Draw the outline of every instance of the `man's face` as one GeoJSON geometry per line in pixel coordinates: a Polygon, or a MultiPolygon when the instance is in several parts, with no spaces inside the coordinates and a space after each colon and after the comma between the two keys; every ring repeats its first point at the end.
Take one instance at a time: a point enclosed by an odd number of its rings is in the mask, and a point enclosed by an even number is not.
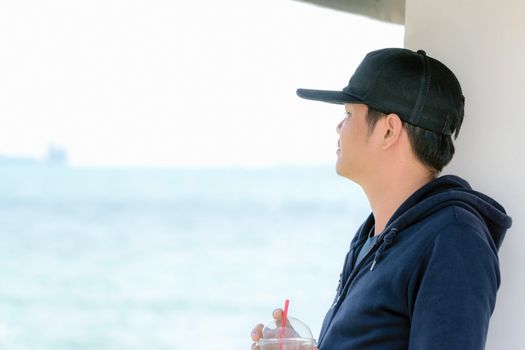
{"type": "Polygon", "coordinates": [[[345,104],[346,117],[338,124],[336,130],[339,135],[339,147],[336,153],[338,157],[336,165],[336,170],[338,174],[359,183],[370,167],[370,162],[373,158],[369,141],[369,130],[367,120],[366,121],[368,108],[365,104],[345,104]]]}

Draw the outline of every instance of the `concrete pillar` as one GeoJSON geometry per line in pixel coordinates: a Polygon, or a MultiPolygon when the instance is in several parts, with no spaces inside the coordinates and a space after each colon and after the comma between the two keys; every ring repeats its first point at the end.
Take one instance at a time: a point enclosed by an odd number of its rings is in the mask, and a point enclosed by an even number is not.
{"type": "Polygon", "coordinates": [[[523,18],[525,3],[521,0],[480,1],[468,0],[407,0],[405,16],[405,47],[412,49],[425,49],[428,54],[441,60],[455,72],[462,84],[466,98],[466,113],[464,123],[456,144],[456,157],[444,173],[455,173],[466,178],[475,188],[492,196],[503,204],[514,220],[513,226],[508,233],[500,252],[500,261],[502,277],[496,308],[491,321],[486,349],[490,350],[509,349],[525,349],[525,304],[524,300],[525,292],[525,185],[523,178],[525,171],[525,105],[525,22],[523,18]]]}

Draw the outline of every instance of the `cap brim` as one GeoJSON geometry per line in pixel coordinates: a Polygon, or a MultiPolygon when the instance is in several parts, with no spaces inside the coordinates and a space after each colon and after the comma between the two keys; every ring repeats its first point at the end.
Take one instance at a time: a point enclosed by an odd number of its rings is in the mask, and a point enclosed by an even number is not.
{"type": "Polygon", "coordinates": [[[320,90],[304,89],[297,89],[296,93],[300,97],[305,99],[318,101],[330,103],[335,104],[354,103],[358,103],[363,102],[358,98],[341,91],[320,90]]]}

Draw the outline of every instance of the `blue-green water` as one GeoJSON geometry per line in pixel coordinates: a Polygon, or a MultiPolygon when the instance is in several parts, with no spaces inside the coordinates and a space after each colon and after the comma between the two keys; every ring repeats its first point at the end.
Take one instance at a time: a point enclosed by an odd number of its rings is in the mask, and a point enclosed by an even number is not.
{"type": "Polygon", "coordinates": [[[0,349],[149,349],[193,349],[249,349],[249,334],[254,324],[267,321],[275,307],[280,307],[285,298],[291,298],[290,314],[303,319],[317,336],[324,313],[332,300],[345,252],[356,228],[369,212],[364,197],[355,185],[338,177],[332,167],[281,167],[261,169],[102,169],[27,166],[23,167],[0,167],[0,349]]]}

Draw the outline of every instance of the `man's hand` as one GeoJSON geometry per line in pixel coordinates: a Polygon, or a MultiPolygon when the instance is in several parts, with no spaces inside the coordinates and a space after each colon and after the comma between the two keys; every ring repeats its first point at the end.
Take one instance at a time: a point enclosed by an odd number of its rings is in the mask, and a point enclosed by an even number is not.
{"type": "MultiPolygon", "coordinates": [[[[261,350],[257,344],[257,343],[263,336],[263,332],[264,324],[259,324],[254,327],[251,334],[251,338],[253,342],[251,348],[253,350],[261,350]]],[[[273,317],[276,322],[277,326],[281,327],[283,316],[283,309],[275,309],[272,314],[273,317]]],[[[290,322],[286,322],[286,327],[288,333],[290,331],[295,333],[295,332],[289,323],[290,322]]],[[[275,330],[276,334],[272,334],[271,337],[279,338],[280,334],[280,330],[275,330]]],[[[317,350],[317,346],[313,349],[317,350]]]]}
{"type": "MultiPolygon", "coordinates": [[[[262,324],[258,324],[253,329],[251,334],[251,338],[253,342],[251,348],[253,350],[260,350],[257,344],[257,343],[263,336],[263,331],[264,325],[262,324]]],[[[272,314],[273,317],[277,324],[280,325],[282,320],[283,314],[283,313],[282,309],[275,309],[272,314]]]]}

